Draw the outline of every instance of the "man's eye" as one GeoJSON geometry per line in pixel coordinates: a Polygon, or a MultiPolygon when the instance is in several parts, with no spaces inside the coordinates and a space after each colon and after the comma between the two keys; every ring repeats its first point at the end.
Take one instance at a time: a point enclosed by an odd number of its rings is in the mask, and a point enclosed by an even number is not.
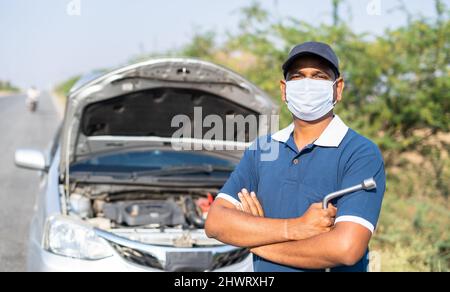
{"type": "Polygon", "coordinates": [[[290,79],[293,80],[297,80],[302,79],[305,77],[298,75],[292,75],[290,79]]]}

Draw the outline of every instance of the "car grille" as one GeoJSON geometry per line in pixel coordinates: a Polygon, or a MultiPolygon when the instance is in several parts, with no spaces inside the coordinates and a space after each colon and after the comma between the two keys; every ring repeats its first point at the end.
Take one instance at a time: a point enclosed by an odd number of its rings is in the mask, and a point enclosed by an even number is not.
{"type": "Polygon", "coordinates": [[[163,267],[157,258],[147,253],[146,253],[127,247],[112,243],[111,244],[116,251],[121,257],[130,262],[141,266],[149,267],[161,270],[163,270],[163,267]]]}
{"type": "MultiPolygon", "coordinates": [[[[172,268],[164,266],[159,259],[152,255],[129,247],[123,246],[110,242],[111,245],[122,258],[131,263],[141,266],[165,271],[190,272],[211,271],[230,266],[244,261],[250,254],[248,249],[242,248],[237,248],[227,252],[213,254],[211,264],[206,268],[195,267],[194,263],[192,267],[186,266],[173,271],[172,268]]],[[[195,247],[192,251],[195,252],[195,247]]]]}
{"type": "Polygon", "coordinates": [[[214,270],[222,268],[239,263],[245,260],[249,255],[249,250],[244,248],[240,248],[226,253],[216,254],[214,257],[213,264],[211,270],[214,270]]]}

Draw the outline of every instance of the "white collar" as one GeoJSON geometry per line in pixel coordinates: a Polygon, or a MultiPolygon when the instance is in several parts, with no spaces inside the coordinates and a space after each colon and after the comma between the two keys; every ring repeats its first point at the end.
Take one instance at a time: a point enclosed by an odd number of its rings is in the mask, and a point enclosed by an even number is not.
{"type": "MultiPolygon", "coordinates": [[[[313,144],[324,147],[338,147],[347,133],[349,128],[345,124],[339,117],[340,116],[335,115],[335,116],[327,127],[317,140],[313,144]]],[[[290,136],[294,130],[295,127],[294,122],[287,127],[279,131],[272,135],[272,139],[279,142],[285,143],[289,140],[290,136]]]]}

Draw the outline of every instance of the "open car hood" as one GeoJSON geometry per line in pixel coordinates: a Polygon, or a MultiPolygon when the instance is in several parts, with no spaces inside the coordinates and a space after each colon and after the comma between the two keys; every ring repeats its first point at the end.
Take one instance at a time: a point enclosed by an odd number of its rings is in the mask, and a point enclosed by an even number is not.
{"type": "MultiPolygon", "coordinates": [[[[213,114],[218,116],[225,122],[227,115],[258,116],[263,115],[268,117],[258,124],[259,129],[274,130],[270,128],[272,115],[278,114],[278,108],[269,96],[243,77],[229,70],[211,63],[194,59],[178,58],[168,58],[164,59],[155,59],[121,68],[94,78],[83,85],[77,84],[70,92],[67,100],[65,117],[61,139],[60,173],[64,174],[72,163],[100,154],[129,148],[165,146],[173,140],[172,136],[180,127],[172,127],[172,117],[182,114],[194,121],[194,108],[201,109],[201,116],[213,114]]],[[[246,144],[254,138],[246,136],[246,141],[237,141],[236,137],[219,141],[204,141],[201,136],[193,139],[181,139],[180,143],[246,144]]],[[[243,151],[228,151],[231,156],[239,157],[243,151]]]]}

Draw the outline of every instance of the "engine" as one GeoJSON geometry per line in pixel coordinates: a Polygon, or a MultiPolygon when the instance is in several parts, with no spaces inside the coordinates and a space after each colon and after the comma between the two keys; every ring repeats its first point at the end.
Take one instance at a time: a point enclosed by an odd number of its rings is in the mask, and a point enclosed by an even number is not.
{"type": "Polygon", "coordinates": [[[190,228],[204,228],[205,222],[210,206],[215,198],[210,193],[182,195],[183,194],[172,194],[158,195],[133,192],[135,193],[105,194],[101,196],[92,197],[75,193],[70,196],[70,212],[90,222],[95,226],[106,229],[117,228],[171,228],[175,227],[190,228]]]}
{"type": "Polygon", "coordinates": [[[103,205],[103,213],[105,217],[121,225],[131,226],[131,227],[148,225],[167,226],[174,226],[187,224],[181,208],[172,200],[167,200],[165,201],[133,201],[129,202],[107,203],[103,205]]]}

